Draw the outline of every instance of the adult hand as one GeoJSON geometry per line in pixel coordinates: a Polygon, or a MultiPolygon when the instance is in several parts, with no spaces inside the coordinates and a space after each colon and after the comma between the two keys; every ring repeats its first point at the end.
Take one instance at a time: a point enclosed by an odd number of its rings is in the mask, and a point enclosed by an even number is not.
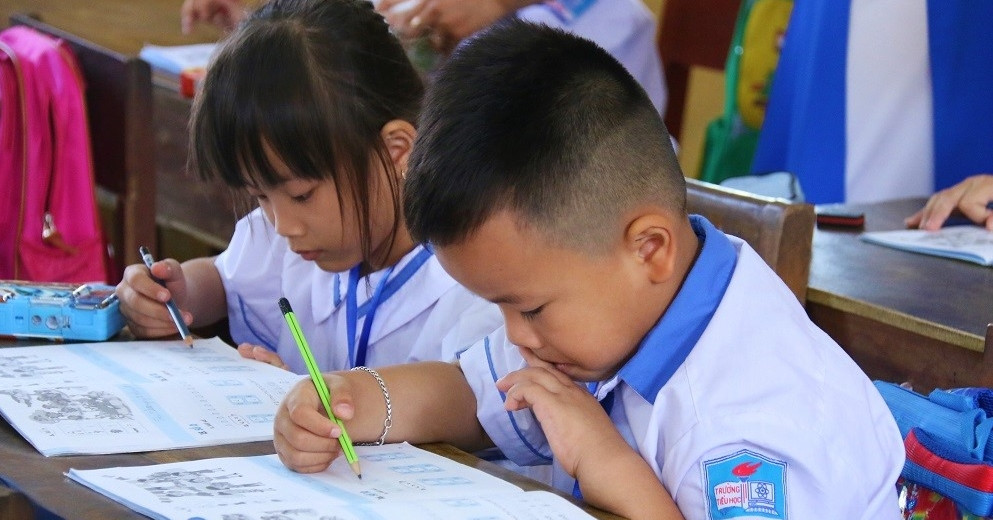
{"type": "Polygon", "coordinates": [[[956,185],[936,193],[929,199],[924,208],[905,220],[905,224],[909,227],[917,227],[928,230],[936,230],[940,228],[954,211],[958,211],[975,223],[983,225],[989,230],[993,231],[993,210],[987,207],[993,200],[993,175],[987,174],[981,174],[969,177],[956,185]]]}
{"type": "Polygon", "coordinates": [[[181,29],[184,34],[190,34],[197,23],[206,22],[228,31],[232,30],[245,16],[246,12],[241,0],[184,0],[181,10],[181,29]]]}
{"type": "MultiPolygon", "coordinates": [[[[376,8],[400,35],[406,37],[429,36],[436,47],[453,47],[461,40],[501,19],[517,9],[516,2],[505,0],[478,0],[471,2],[459,0],[380,0],[377,4],[376,8]]],[[[523,6],[532,2],[526,1],[523,6]]]]}

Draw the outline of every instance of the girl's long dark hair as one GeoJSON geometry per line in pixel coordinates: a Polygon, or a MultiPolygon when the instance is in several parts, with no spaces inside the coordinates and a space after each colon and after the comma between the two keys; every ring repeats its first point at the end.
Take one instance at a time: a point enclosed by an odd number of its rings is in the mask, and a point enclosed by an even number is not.
{"type": "Polygon", "coordinates": [[[415,123],[423,94],[423,84],[396,38],[390,33],[387,24],[367,0],[270,0],[251,15],[222,43],[209,68],[202,87],[195,100],[190,124],[191,144],[189,167],[204,179],[219,179],[232,188],[271,187],[282,182],[265,151],[266,146],[299,178],[334,181],[340,206],[346,191],[355,208],[363,257],[376,266],[384,259],[372,259],[370,199],[382,177],[373,174],[373,161],[380,163],[388,174],[384,179],[392,196],[395,216],[389,242],[398,231],[402,215],[398,176],[380,132],[385,123],[396,118],[415,123]]]}

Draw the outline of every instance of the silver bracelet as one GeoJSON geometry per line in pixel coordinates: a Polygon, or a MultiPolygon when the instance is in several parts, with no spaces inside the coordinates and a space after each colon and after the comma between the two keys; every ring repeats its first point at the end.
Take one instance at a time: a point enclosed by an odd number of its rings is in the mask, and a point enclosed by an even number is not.
{"type": "Polygon", "coordinates": [[[392,425],[392,411],[390,395],[385,383],[379,373],[375,370],[365,366],[358,366],[350,369],[354,371],[357,370],[366,372],[375,378],[383,394],[386,407],[386,417],[384,423],[384,429],[377,442],[358,442],[354,445],[367,446],[378,446],[384,444],[388,432],[392,425]]]}

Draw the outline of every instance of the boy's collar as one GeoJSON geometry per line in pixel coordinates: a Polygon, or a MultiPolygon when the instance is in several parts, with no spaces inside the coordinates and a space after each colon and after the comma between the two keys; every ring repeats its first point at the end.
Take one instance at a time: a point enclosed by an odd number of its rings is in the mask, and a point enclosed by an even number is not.
{"type": "Polygon", "coordinates": [[[663,315],[642,341],[634,355],[618,372],[618,378],[622,379],[648,401],[653,402],[660,389],[685,360],[707,327],[726,291],[737,261],[737,252],[726,236],[702,216],[690,215],[690,222],[702,245],[698,256],[691,268],[681,288],[663,315]]]}

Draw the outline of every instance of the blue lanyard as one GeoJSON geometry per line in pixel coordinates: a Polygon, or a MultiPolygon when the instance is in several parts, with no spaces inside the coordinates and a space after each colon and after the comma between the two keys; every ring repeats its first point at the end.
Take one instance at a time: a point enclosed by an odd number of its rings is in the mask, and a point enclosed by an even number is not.
{"type": "Polygon", "coordinates": [[[371,328],[377,309],[382,302],[388,299],[400,289],[420,268],[433,254],[432,250],[425,247],[402,269],[395,278],[390,279],[395,266],[391,266],[377,285],[372,297],[360,307],[357,303],[357,293],[359,278],[359,265],[353,267],[349,273],[349,286],[346,298],[346,318],[349,360],[352,367],[365,365],[371,328]],[[360,316],[365,316],[361,334],[356,342],[357,322],[360,316]]]}

